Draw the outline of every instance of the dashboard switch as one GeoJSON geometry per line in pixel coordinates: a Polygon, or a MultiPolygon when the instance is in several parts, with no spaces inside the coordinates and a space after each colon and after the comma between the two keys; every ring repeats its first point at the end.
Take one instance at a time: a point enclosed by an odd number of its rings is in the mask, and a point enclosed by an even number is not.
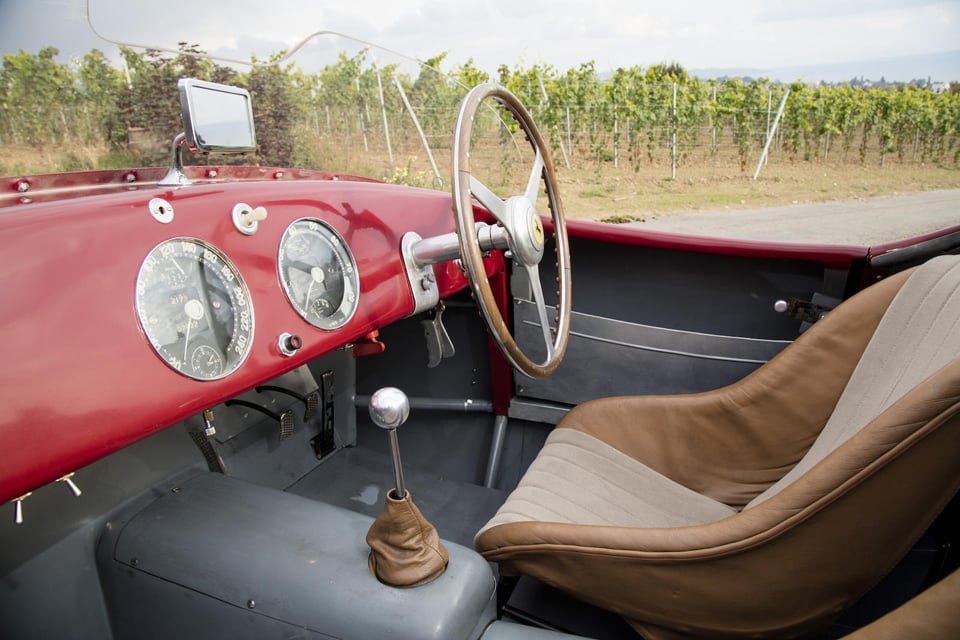
{"type": "Polygon", "coordinates": [[[289,357],[294,355],[302,346],[302,339],[297,335],[290,334],[285,332],[280,335],[278,339],[278,348],[282,355],[289,357]]]}
{"type": "Polygon", "coordinates": [[[259,222],[267,218],[267,210],[261,206],[253,208],[244,203],[237,203],[232,210],[232,221],[237,230],[246,235],[252,235],[257,231],[259,222]]]}

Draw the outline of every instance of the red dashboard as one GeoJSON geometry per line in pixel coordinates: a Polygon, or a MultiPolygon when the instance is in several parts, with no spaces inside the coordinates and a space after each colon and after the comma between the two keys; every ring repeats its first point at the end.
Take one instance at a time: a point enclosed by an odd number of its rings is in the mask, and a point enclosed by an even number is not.
{"type": "MultiPolygon", "coordinates": [[[[104,188],[84,197],[34,198],[34,202],[0,209],[0,248],[5,274],[0,286],[0,332],[4,365],[0,371],[3,411],[0,420],[0,502],[5,502],[178,421],[296,367],[321,354],[364,339],[370,333],[413,312],[415,306],[400,250],[402,234],[413,230],[425,238],[454,230],[450,194],[377,183],[332,178],[200,183],[174,189],[152,186],[104,188]],[[193,380],[170,367],[151,346],[139,322],[135,303],[138,273],[146,256],[165,239],[186,237],[204,240],[230,259],[249,288],[254,325],[247,357],[233,373],[216,380],[193,380]],[[309,325],[285,299],[278,276],[278,247],[287,226],[303,217],[323,220],[340,235],[354,255],[359,281],[356,311],[340,329],[325,330],[309,325]],[[232,210],[237,203],[266,208],[268,216],[251,236],[239,232],[232,221],[232,210]],[[160,197],[174,209],[173,219],[163,224],[150,213],[149,202],[160,197]],[[284,333],[299,335],[303,346],[289,357],[281,353],[277,338],[284,333]]],[[[434,267],[441,298],[465,287],[467,282],[453,262],[434,267]]],[[[489,270],[502,269],[502,256],[493,257],[489,270]]]]}

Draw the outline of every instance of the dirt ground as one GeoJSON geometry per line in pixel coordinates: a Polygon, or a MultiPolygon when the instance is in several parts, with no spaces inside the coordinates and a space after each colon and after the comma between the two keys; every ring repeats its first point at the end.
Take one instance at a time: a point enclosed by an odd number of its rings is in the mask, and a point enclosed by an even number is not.
{"type": "MultiPolygon", "coordinates": [[[[706,211],[740,210],[801,203],[856,201],[876,197],[935,190],[960,188],[960,167],[890,159],[883,166],[871,157],[867,162],[824,160],[806,161],[774,156],[761,171],[757,180],[752,179],[754,163],[742,174],[736,158],[690,161],[679,165],[676,180],[672,179],[669,161],[641,165],[638,172],[627,166],[615,167],[612,162],[605,162],[598,172],[596,163],[582,160],[569,169],[555,160],[561,195],[567,218],[628,222],[706,211]]],[[[0,175],[12,176],[27,173],[94,168],[103,162],[107,149],[89,148],[68,150],[4,145],[0,147],[0,175]]],[[[392,173],[384,162],[353,169],[366,175],[421,186],[430,186],[432,176],[422,157],[416,163],[400,160],[392,173]]],[[[438,157],[441,173],[448,173],[445,158],[438,157]]]]}
{"type": "Polygon", "coordinates": [[[706,211],[739,210],[803,203],[850,201],[932,190],[960,188],[960,168],[914,163],[889,163],[885,166],[822,161],[772,162],[762,169],[757,181],[752,179],[752,170],[742,175],[735,163],[714,166],[707,164],[678,168],[677,180],[670,179],[670,166],[642,168],[637,174],[629,169],[605,169],[598,180],[595,171],[558,169],[558,179],[566,213],[569,218],[625,222],[706,211]]]}

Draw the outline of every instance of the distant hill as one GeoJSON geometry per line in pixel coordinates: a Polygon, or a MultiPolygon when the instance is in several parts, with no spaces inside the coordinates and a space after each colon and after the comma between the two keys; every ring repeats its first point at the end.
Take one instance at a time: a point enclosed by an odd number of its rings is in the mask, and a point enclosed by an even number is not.
{"type": "Polygon", "coordinates": [[[704,79],[734,77],[766,78],[787,82],[801,79],[811,82],[842,82],[857,78],[875,81],[883,79],[889,82],[908,82],[915,79],[930,79],[935,82],[960,81],[960,50],[934,54],[803,66],[776,68],[712,68],[690,69],[689,74],[704,79]]]}

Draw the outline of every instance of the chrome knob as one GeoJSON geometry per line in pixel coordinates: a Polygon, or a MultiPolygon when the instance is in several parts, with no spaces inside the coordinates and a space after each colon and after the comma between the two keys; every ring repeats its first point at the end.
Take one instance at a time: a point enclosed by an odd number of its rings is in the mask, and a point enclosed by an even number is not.
{"type": "Polygon", "coordinates": [[[386,387],[378,390],[370,397],[369,410],[372,421],[381,428],[389,430],[395,429],[405,423],[409,415],[409,401],[405,393],[396,387],[386,387]]]}
{"type": "Polygon", "coordinates": [[[409,414],[409,400],[404,392],[394,387],[385,387],[375,392],[370,399],[369,410],[372,421],[378,426],[389,432],[396,482],[396,498],[401,500],[405,498],[407,494],[404,482],[396,429],[407,421],[409,414]]]}

